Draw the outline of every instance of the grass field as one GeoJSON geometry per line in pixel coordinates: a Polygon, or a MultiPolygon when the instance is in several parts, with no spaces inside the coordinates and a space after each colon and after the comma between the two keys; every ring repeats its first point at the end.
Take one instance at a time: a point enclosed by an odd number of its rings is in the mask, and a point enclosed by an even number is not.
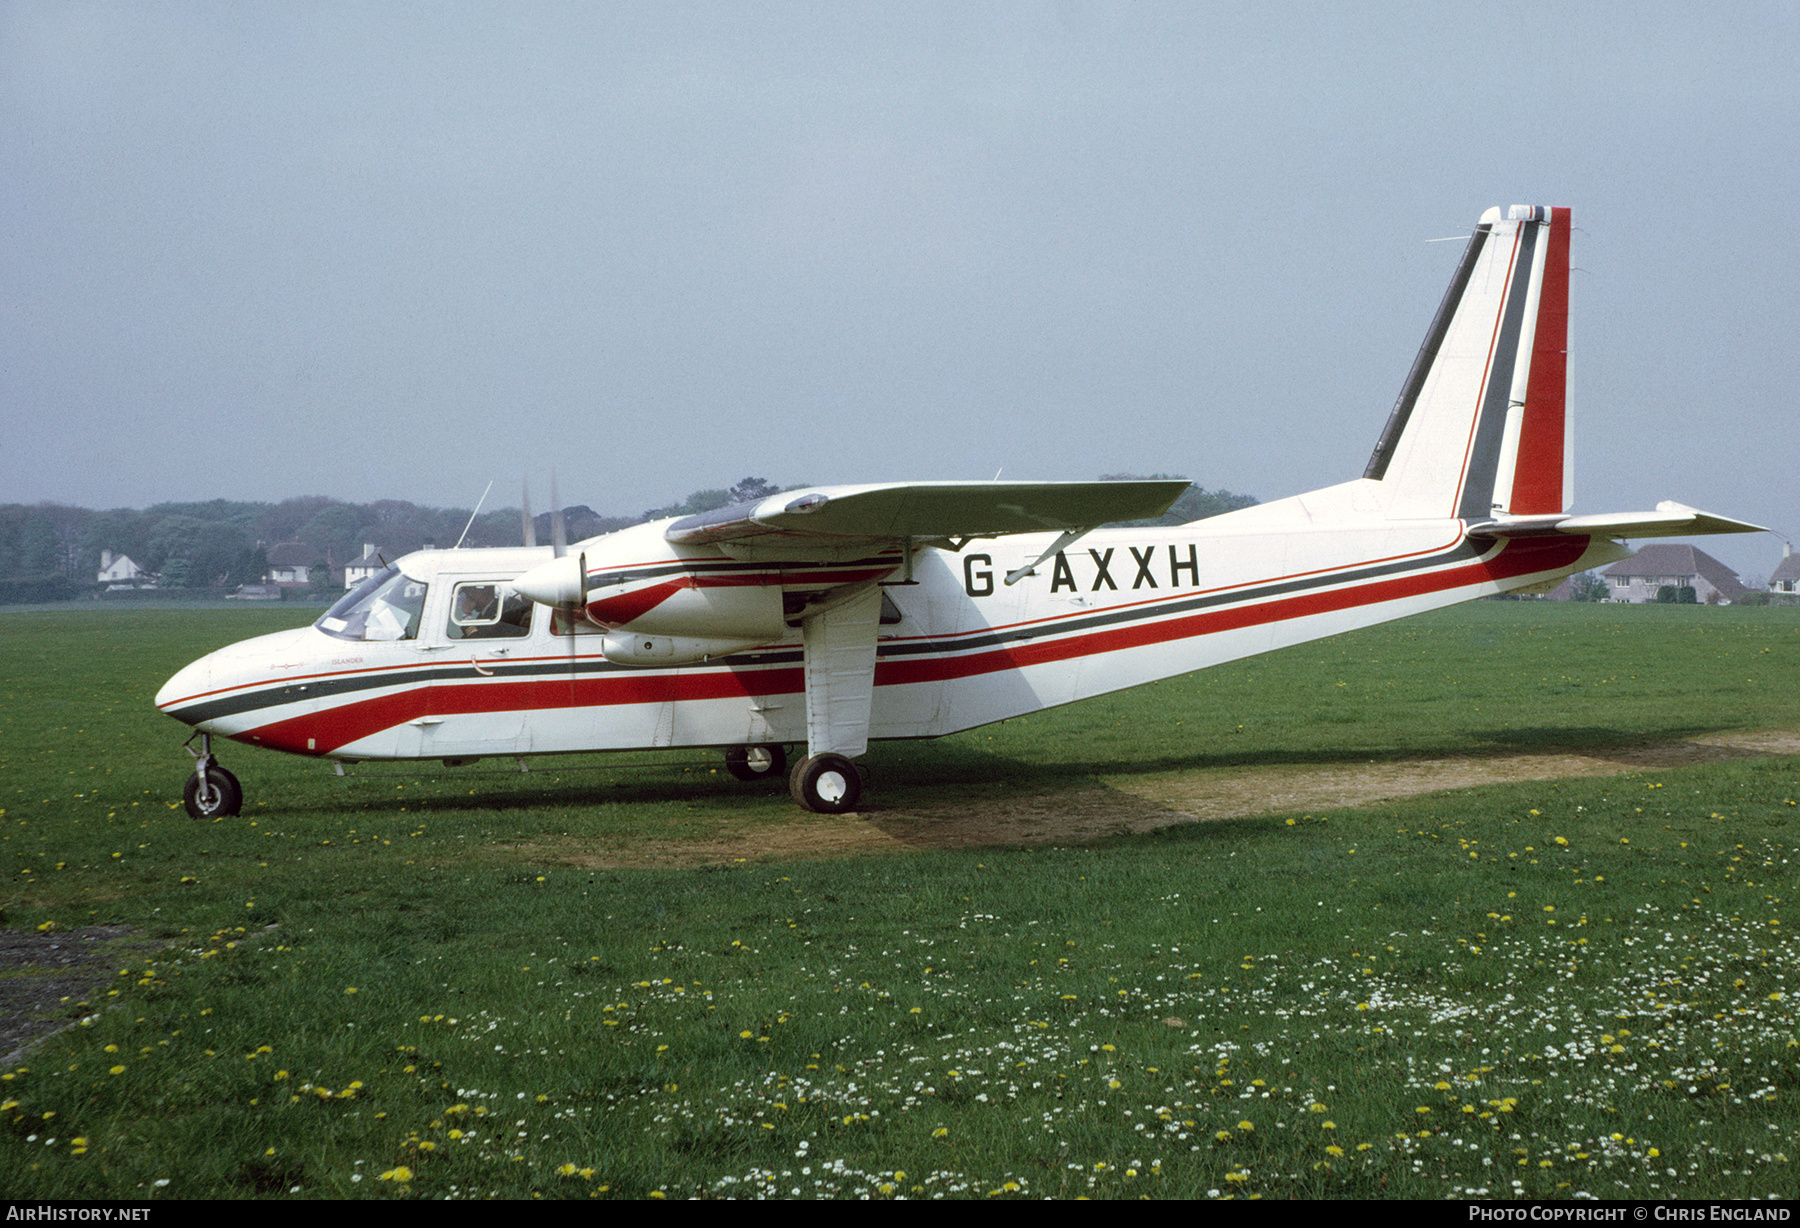
{"type": "MultiPolygon", "coordinates": [[[[0,1073],[0,1185],[12,1198],[285,1197],[1794,1197],[1800,1112],[1800,951],[1791,916],[1800,832],[1800,759],[1766,758],[1447,792],[1379,805],[1195,824],[1103,843],[663,869],[603,867],[592,849],[639,849],[638,863],[724,835],[866,821],[804,815],[774,785],[747,789],[695,754],[551,765],[527,775],[335,778],[318,764],[227,746],[222,755],[246,786],[242,818],[198,824],[179,807],[185,731],[150,706],[160,681],[205,650],[295,621],[292,610],[0,612],[0,902],[7,930],[55,935],[117,925],[106,982],[53,1006],[79,1021],[0,1073]]],[[[873,749],[871,811],[957,814],[1018,796],[1262,765],[1340,765],[1557,747],[1603,752],[1735,731],[1800,730],[1800,610],[1480,603],[943,740],[873,749]]]]}

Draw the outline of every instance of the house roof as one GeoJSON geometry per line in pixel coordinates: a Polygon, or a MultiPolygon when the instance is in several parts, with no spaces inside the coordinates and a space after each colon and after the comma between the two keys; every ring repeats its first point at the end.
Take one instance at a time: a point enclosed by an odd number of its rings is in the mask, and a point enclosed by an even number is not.
{"type": "Polygon", "coordinates": [[[1701,577],[1727,598],[1735,600],[1747,592],[1734,573],[1720,561],[1691,545],[1667,543],[1657,543],[1646,546],[1633,557],[1605,568],[1602,575],[1631,578],[1652,577],[1701,577]]]}
{"type": "Polygon", "coordinates": [[[267,547],[266,558],[271,566],[307,566],[318,560],[321,554],[317,549],[302,542],[283,542],[267,547]]]}
{"type": "Polygon", "coordinates": [[[1800,555],[1790,554],[1784,556],[1770,576],[1770,581],[1785,580],[1800,580],[1800,555]]]}

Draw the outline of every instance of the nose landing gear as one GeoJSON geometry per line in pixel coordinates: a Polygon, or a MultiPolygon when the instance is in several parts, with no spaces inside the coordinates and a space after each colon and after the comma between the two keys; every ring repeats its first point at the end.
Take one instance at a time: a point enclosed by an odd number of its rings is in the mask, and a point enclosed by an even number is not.
{"type": "Polygon", "coordinates": [[[184,786],[183,799],[187,813],[194,819],[231,817],[241,813],[242,791],[240,783],[231,772],[218,765],[210,751],[210,734],[198,733],[201,743],[199,750],[192,749],[193,736],[182,745],[195,759],[195,771],[184,786]]]}

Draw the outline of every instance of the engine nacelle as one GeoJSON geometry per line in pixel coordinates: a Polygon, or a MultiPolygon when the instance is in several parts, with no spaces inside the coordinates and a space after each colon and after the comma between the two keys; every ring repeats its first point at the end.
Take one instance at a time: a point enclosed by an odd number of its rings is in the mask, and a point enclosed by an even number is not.
{"type": "MultiPolygon", "coordinates": [[[[732,647],[760,644],[784,638],[788,633],[783,608],[783,572],[780,564],[747,567],[710,546],[672,546],[663,539],[664,522],[655,522],[577,544],[568,555],[543,563],[517,578],[513,590],[539,603],[565,609],[582,608],[588,619],[610,632],[683,641],[728,641],[732,647]]],[[[696,657],[719,654],[711,649],[696,649],[696,657]]]]}
{"type": "Polygon", "coordinates": [[[756,644],[782,638],[786,633],[780,583],[711,587],[698,585],[690,573],[617,585],[596,585],[587,592],[586,614],[590,620],[611,631],[674,638],[731,640],[756,644]]]}
{"type": "Polygon", "coordinates": [[[601,636],[601,650],[610,663],[627,666],[668,666],[694,663],[729,655],[759,646],[767,640],[744,641],[713,638],[673,637],[617,632],[601,636]]]}

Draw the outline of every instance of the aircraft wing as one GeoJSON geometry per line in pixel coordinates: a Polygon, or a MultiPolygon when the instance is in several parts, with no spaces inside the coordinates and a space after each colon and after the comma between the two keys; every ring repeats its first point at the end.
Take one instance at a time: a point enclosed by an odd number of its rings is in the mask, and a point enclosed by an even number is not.
{"type": "Polygon", "coordinates": [[[842,545],[911,539],[920,543],[1024,533],[1087,530],[1112,521],[1150,519],[1162,514],[1190,485],[1184,480],[1039,483],[922,483],[808,488],[675,520],[664,533],[669,543],[757,546],[842,545]]]}
{"type": "Polygon", "coordinates": [[[1472,537],[1512,537],[1568,535],[1614,538],[1640,538],[1703,535],[1768,531],[1764,527],[1708,513],[1671,501],[1663,501],[1654,511],[1576,515],[1503,516],[1489,520],[1470,523],[1468,531],[1472,537]]]}

